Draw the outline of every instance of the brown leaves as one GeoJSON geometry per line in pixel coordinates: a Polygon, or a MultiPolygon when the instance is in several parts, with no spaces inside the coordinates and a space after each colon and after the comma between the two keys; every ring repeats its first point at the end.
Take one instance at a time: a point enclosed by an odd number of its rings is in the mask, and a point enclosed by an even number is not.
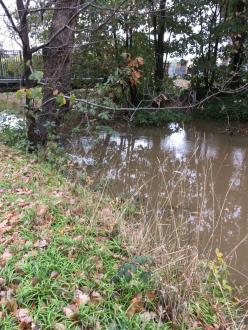
{"type": "Polygon", "coordinates": [[[0,258],[0,265],[3,266],[12,258],[12,255],[8,249],[5,249],[3,253],[0,258]]]}
{"type": "Polygon", "coordinates": [[[22,308],[18,308],[17,302],[15,298],[14,297],[15,293],[15,289],[6,287],[6,281],[3,279],[1,279],[1,283],[0,288],[1,286],[0,297],[0,306],[4,306],[4,308],[2,311],[2,318],[5,318],[5,314],[6,312],[11,314],[16,317],[17,320],[19,324],[19,329],[21,330],[25,330],[38,329],[35,324],[32,317],[29,312],[28,309],[22,308]]]}
{"type": "Polygon", "coordinates": [[[37,240],[39,241],[35,242],[34,246],[37,247],[41,248],[40,249],[44,248],[48,246],[48,241],[45,239],[41,239],[43,240],[37,240]]]}
{"type": "Polygon", "coordinates": [[[79,310],[78,306],[74,305],[76,304],[70,304],[72,305],[67,305],[67,306],[63,308],[63,311],[66,317],[71,319],[72,320],[76,320],[77,318],[77,314],[79,310]]]}
{"type": "Polygon", "coordinates": [[[12,226],[11,224],[10,226],[9,220],[4,220],[4,221],[0,223],[0,232],[1,234],[11,231],[13,227],[12,226]]]}
{"type": "Polygon", "coordinates": [[[15,193],[18,195],[29,195],[33,193],[34,192],[26,187],[22,188],[19,188],[15,189],[15,193]]]}
{"type": "Polygon", "coordinates": [[[101,302],[103,298],[102,297],[98,292],[94,291],[93,291],[90,293],[85,293],[78,289],[77,289],[74,294],[74,296],[73,303],[63,308],[63,311],[66,316],[71,319],[75,320],[77,319],[77,315],[81,306],[88,304],[97,304],[101,302]]]}
{"type": "Polygon", "coordinates": [[[230,328],[224,325],[220,325],[214,324],[213,325],[209,324],[205,324],[199,320],[197,321],[195,321],[192,326],[192,329],[196,329],[201,328],[205,330],[229,330],[230,328]]]}
{"type": "Polygon", "coordinates": [[[33,319],[30,315],[28,310],[26,309],[18,309],[16,313],[17,320],[21,323],[19,325],[20,329],[30,329],[33,321],[33,319]]]}
{"type": "Polygon", "coordinates": [[[79,290],[76,290],[74,296],[75,296],[74,298],[74,302],[76,305],[80,305],[88,303],[90,300],[90,296],[87,294],[86,294],[79,290]]]}
{"type": "Polygon", "coordinates": [[[58,89],[54,89],[56,90],[53,90],[53,96],[57,96],[59,94],[59,90],[58,89]]]}
{"type": "Polygon", "coordinates": [[[128,65],[126,66],[131,69],[131,73],[130,74],[129,79],[131,86],[133,86],[137,85],[138,82],[142,75],[141,72],[142,71],[138,68],[143,65],[144,65],[144,59],[141,57],[137,57],[133,59],[129,58],[128,61],[128,65]]]}
{"type": "Polygon", "coordinates": [[[100,218],[100,223],[99,223],[106,231],[111,232],[113,231],[117,224],[116,220],[114,216],[113,211],[111,208],[107,207],[105,208],[104,208],[100,211],[99,220],[100,218]]]}
{"type": "Polygon", "coordinates": [[[128,62],[128,67],[130,68],[134,67],[138,67],[144,65],[144,59],[141,57],[137,57],[133,59],[130,59],[128,62]]]}
{"type": "Polygon", "coordinates": [[[152,315],[150,315],[151,312],[146,311],[146,303],[149,302],[153,302],[156,300],[157,296],[157,295],[156,291],[148,291],[143,295],[139,293],[134,296],[130,303],[130,305],[127,310],[126,313],[127,315],[132,316],[137,313],[145,312],[143,314],[144,319],[145,318],[155,319],[154,314],[156,315],[156,313],[155,313],[152,315]]]}
{"type": "Polygon", "coordinates": [[[131,303],[126,312],[127,315],[132,316],[136,313],[139,313],[144,311],[145,310],[144,305],[143,299],[141,294],[136,294],[132,300],[131,299],[131,303]]]}
{"type": "Polygon", "coordinates": [[[42,204],[40,205],[38,205],[37,208],[37,215],[38,217],[42,217],[43,218],[47,213],[49,209],[50,208],[46,205],[42,204]]]}

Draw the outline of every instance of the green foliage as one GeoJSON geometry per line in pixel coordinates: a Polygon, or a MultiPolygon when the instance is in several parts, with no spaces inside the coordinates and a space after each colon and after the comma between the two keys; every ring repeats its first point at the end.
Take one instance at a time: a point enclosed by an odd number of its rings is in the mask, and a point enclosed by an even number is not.
{"type": "Polygon", "coordinates": [[[43,96],[42,91],[42,87],[33,87],[35,88],[31,88],[27,90],[26,91],[27,98],[33,100],[40,100],[42,97],[43,96]]]}
{"type": "Polygon", "coordinates": [[[74,105],[76,101],[76,97],[75,94],[72,93],[70,96],[70,105],[74,105]]]}
{"type": "Polygon", "coordinates": [[[218,314],[215,313],[215,304],[220,304],[226,306],[225,311],[226,317],[231,319],[239,314],[239,309],[236,302],[232,298],[233,287],[229,284],[229,276],[228,267],[226,263],[223,258],[223,254],[216,248],[216,259],[206,262],[202,262],[200,266],[201,266],[204,274],[205,274],[202,280],[203,283],[202,292],[199,292],[196,296],[194,301],[190,301],[189,305],[190,313],[198,317],[202,324],[211,325],[218,323],[218,314]]]}
{"type": "Polygon", "coordinates": [[[248,114],[247,95],[241,95],[229,97],[225,96],[212,99],[208,102],[202,107],[195,112],[194,116],[197,118],[209,119],[227,121],[233,121],[244,122],[248,120],[248,114]]]}
{"type": "Polygon", "coordinates": [[[29,77],[30,80],[33,80],[39,82],[43,79],[44,73],[41,71],[33,71],[31,75],[29,77]]]}
{"type": "Polygon", "coordinates": [[[61,107],[65,105],[66,105],[67,101],[66,103],[66,99],[65,96],[61,93],[57,96],[56,97],[56,102],[59,107],[61,107]]]}
{"type": "Polygon", "coordinates": [[[173,110],[159,110],[155,111],[151,111],[146,111],[142,110],[137,112],[135,116],[134,121],[136,125],[145,126],[159,126],[164,124],[165,123],[171,122],[186,121],[191,119],[191,116],[188,114],[180,112],[178,112],[176,108],[173,112],[173,110]]]}
{"type": "Polygon", "coordinates": [[[132,258],[131,262],[127,262],[118,268],[118,272],[117,273],[113,278],[113,282],[116,283],[126,282],[128,283],[132,281],[140,282],[145,284],[146,283],[150,281],[152,277],[152,272],[150,271],[151,259],[145,256],[137,256],[132,258]]]}
{"type": "Polygon", "coordinates": [[[109,120],[110,119],[109,112],[105,111],[104,112],[100,112],[98,115],[98,118],[102,120],[109,120]]]}
{"type": "Polygon", "coordinates": [[[18,149],[23,151],[27,151],[29,146],[29,141],[28,141],[26,133],[24,127],[20,128],[13,128],[6,126],[0,132],[0,139],[7,145],[11,147],[14,147],[18,149]]]}

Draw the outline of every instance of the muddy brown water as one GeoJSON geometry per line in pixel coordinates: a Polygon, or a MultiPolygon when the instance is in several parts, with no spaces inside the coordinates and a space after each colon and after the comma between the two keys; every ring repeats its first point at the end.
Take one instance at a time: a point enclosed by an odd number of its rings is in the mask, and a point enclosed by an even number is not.
{"type": "Polygon", "coordinates": [[[95,179],[95,185],[105,187],[112,196],[132,198],[146,204],[151,212],[161,212],[160,217],[163,221],[163,208],[168,206],[168,195],[171,210],[184,209],[183,216],[185,221],[190,226],[194,225],[194,231],[198,231],[201,237],[198,244],[201,251],[211,248],[212,254],[216,247],[221,250],[231,266],[232,277],[236,282],[246,286],[248,282],[248,162],[248,137],[226,135],[224,124],[197,121],[189,124],[170,124],[162,128],[126,128],[118,129],[110,134],[103,131],[97,137],[77,135],[71,138],[67,146],[72,159],[85,167],[88,174],[95,179]]]}
{"type": "MultiPolygon", "coordinates": [[[[66,145],[67,151],[75,162],[79,163],[94,180],[94,186],[105,190],[114,197],[131,199],[143,205],[147,211],[147,221],[157,216],[161,223],[168,221],[168,208],[173,212],[173,220],[183,221],[193,236],[198,235],[197,245],[200,252],[205,254],[214,256],[215,249],[219,247],[231,267],[232,278],[238,284],[243,284],[248,295],[248,137],[227,135],[223,124],[214,122],[207,122],[196,121],[186,124],[170,124],[160,128],[134,128],[122,127],[110,133],[103,131],[97,136],[91,136],[80,134],[70,136],[66,145]]],[[[1,113],[0,120],[0,129],[4,125],[19,127],[20,120],[14,116],[1,113]]]]}

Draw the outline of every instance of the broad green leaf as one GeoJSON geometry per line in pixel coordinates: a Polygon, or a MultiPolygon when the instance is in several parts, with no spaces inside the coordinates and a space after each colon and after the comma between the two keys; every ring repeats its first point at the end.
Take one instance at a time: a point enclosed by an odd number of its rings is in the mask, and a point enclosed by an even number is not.
{"type": "Polygon", "coordinates": [[[63,94],[59,94],[56,98],[56,103],[59,104],[57,105],[61,107],[65,105],[66,105],[66,100],[63,94]]]}
{"type": "Polygon", "coordinates": [[[26,91],[28,90],[25,89],[21,89],[17,91],[16,94],[17,99],[22,99],[22,97],[26,95],[26,91]]]}
{"type": "Polygon", "coordinates": [[[30,80],[34,80],[39,82],[43,79],[44,73],[41,71],[33,71],[33,72],[29,77],[30,80]]]}
{"type": "Polygon", "coordinates": [[[27,97],[30,99],[41,99],[42,97],[42,87],[35,87],[33,88],[32,88],[28,90],[27,91],[27,97]]]}

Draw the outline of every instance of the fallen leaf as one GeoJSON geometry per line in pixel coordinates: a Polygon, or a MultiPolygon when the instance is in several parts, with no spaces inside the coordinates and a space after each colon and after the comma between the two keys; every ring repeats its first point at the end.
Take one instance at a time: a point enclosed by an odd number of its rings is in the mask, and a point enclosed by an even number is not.
{"type": "Polygon", "coordinates": [[[55,271],[53,271],[52,273],[51,271],[50,278],[54,279],[58,277],[59,276],[59,272],[55,271]]]}
{"type": "Polygon", "coordinates": [[[33,277],[31,281],[31,285],[34,287],[39,281],[40,280],[36,277],[33,277]]]}
{"type": "Polygon", "coordinates": [[[53,330],[66,330],[66,326],[64,324],[60,323],[56,323],[53,327],[53,330]]]}
{"type": "Polygon", "coordinates": [[[101,302],[103,298],[102,297],[98,292],[94,291],[90,294],[90,303],[95,304],[97,304],[101,302]]]}
{"type": "Polygon", "coordinates": [[[131,301],[130,305],[127,310],[126,313],[127,315],[132,316],[136,313],[138,313],[144,311],[144,306],[141,294],[136,294],[132,300],[131,301]]]}
{"type": "Polygon", "coordinates": [[[73,302],[77,305],[80,305],[88,303],[90,300],[90,296],[87,294],[86,294],[79,290],[76,290],[74,294],[74,298],[73,302]]]}
{"type": "Polygon", "coordinates": [[[114,217],[113,212],[111,208],[103,208],[100,213],[100,223],[107,231],[112,232],[115,227],[117,223],[115,218],[114,217]]]}
{"type": "Polygon", "coordinates": [[[4,286],[6,284],[6,280],[4,278],[0,278],[0,286],[4,286]]]}
{"type": "Polygon", "coordinates": [[[3,253],[0,259],[0,262],[1,260],[4,265],[8,260],[10,260],[12,258],[12,254],[10,253],[8,249],[6,249],[3,253]]]}
{"type": "Polygon", "coordinates": [[[33,191],[28,189],[26,186],[25,188],[21,189],[22,188],[17,188],[15,191],[17,195],[29,195],[33,193],[33,191]]]}
{"type": "Polygon", "coordinates": [[[144,322],[153,321],[151,320],[156,320],[157,318],[157,314],[154,312],[149,312],[147,311],[143,313],[140,316],[141,320],[144,322]]]}
{"type": "Polygon", "coordinates": [[[18,206],[22,208],[28,206],[29,204],[29,203],[22,199],[18,199],[16,202],[18,206]]]}
{"type": "Polygon", "coordinates": [[[33,322],[33,318],[30,315],[28,310],[26,309],[18,309],[16,312],[16,316],[18,320],[21,324],[20,323],[20,328],[23,329],[33,322]]]}
{"type": "Polygon", "coordinates": [[[157,294],[155,290],[150,291],[146,292],[144,296],[145,296],[146,299],[152,301],[156,299],[157,298],[157,294]]]}
{"type": "Polygon", "coordinates": [[[67,306],[63,308],[63,311],[66,316],[67,317],[71,319],[75,319],[77,316],[78,311],[79,311],[78,307],[74,304],[70,304],[72,305],[67,305],[67,306]]]}
{"type": "Polygon", "coordinates": [[[41,248],[45,248],[48,244],[47,240],[43,239],[44,240],[40,240],[35,243],[34,246],[37,247],[41,248]]]}
{"type": "Polygon", "coordinates": [[[46,205],[39,205],[37,208],[37,216],[40,217],[44,217],[47,213],[49,209],[50,208],[46,205]]]}
{"type": "Polygon", "coordinates": [[[85,236],[79,235],[73,238],[75,241],[79,241],[79,242],[83,241],[84,237],[85,236]]]}

